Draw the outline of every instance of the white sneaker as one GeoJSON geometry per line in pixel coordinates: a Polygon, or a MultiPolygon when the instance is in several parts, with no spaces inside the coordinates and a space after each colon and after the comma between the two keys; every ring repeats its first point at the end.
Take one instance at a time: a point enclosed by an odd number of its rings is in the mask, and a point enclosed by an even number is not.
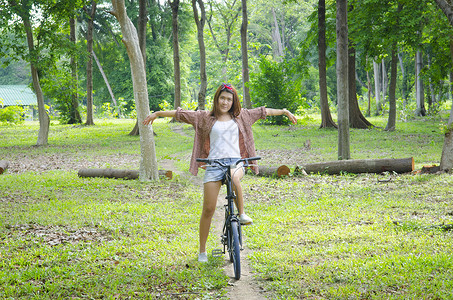
{"type": "Polygon", "coordinates": [[[202,252],[204,253],[199,253],[198,258],[198,262],[204,263],[208,262],[207,252],[202,252]]]}
{"type": "Polygon", "coordinates": [[[248,216],[244,213],[239,216],[239,220],[242,226],[243,225],[249,225],[253,224],[253,220],[248,216]]]}

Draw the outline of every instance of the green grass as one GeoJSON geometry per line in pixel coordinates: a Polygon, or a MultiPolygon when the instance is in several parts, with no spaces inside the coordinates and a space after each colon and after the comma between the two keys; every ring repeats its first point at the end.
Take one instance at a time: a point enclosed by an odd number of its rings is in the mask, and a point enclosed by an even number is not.
{"type": "MultiPolygon", "coordinates": [[[[77,177],[78,164],[97,164],[102,167],[123,168],[137,168],[140,151],[139,138],[126,135],[135,124],[130,120],[96,120],[96,127],[73,126],[53,124],[50,129],[49,146],[35,147],[38,129],[36,122],[12,127],[0,126],[0,159],[11,161],[10,169],[0,177],[0,298],[5,299],[126,299],[224,299],[229,279],[223,272],[224,259],[212,259],[206,266],[196,263],[198,244],[198,222],[201,209],[202,192],[200,186],[194,186],[188,176],[176,176],[172,181],[147,182],[77,177]]],[[[281,179],[246,176],[243,182],[247,212],[254,218],[255,223],[244,230],[246,245],[251,251],[249,259],[260,285],[271,293],[273,299],[452,299],[453,282],[452,233],[437,225],[453,224],[452,175],[345,174],[341,176],[314,175],[281,179]]],[[[438,119],[416,119],[406,123],[398,123],[396,132],[386,132],[378,128],[367,130],[351,130],[351,155],[353,159],[414,157],[416,167],[439,163],[443,141],[438,119]]],[[[262,164],[276,165],[283,163],[293,166],[309,162],[337,160],[337,130],[318,130],[319,118],[314,115],[311,120],[293,127],[255,125],[253,129],[258,153],[263,156],[262,164]]],[[[188,125],[172,124],[160,119],[154,126],[158,161],[172,160],[180,172],[187,173],[194,131],[188,125]],[[183,135],[174,130],[181,127],[183,135]]],[[[211,234],[208,241],[208,249],[219,248],[219,238],[211,234]]],[[[385,119],[371,118],[373,124],[384,128],[385,119]]]]}

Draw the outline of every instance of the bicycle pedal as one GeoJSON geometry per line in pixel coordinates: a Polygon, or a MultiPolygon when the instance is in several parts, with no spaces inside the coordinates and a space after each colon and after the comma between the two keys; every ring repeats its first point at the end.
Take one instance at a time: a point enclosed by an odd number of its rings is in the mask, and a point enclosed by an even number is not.
{"type": "Polygon", "coordinates": [[[223,255],[223,251],[220,249],[216,249],[212,250],[212,256],[215,257],[219,257],[223,255]]]}

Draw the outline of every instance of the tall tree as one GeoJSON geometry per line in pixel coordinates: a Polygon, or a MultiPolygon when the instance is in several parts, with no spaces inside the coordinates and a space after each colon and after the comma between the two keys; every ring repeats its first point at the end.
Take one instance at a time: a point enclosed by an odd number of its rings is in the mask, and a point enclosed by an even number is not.
{"type": "Polygon", "coordinates": [[[326,13],[325,0],[319,0],[318,5],[318,61],[319,83],[320,102],[321,114],[321,124],[320,128],[338,128],[332,118],[330,110],[328,101],[327,88],[327,78],[326,55],[326,26],[325,17],[326,13]]]}
{"type": "MultiPolygon", "coordinates": [[[[71,53],[70,63],[71,67],[71,73],[73,85],[72,88],[72,103],[71,107],[70,118],[67,124],[78,124],[82,123],[80,113],[78,107],[78,82],[77,65],[77,61],[75,53],[71,53]]],[[[70,41],[76,46],[76,29],[75,18],[71,16],[70,21],[70,41]]]]}
{"type": "Polygon", "coordinates": [[[247,40],[248,30],[248,19],[247,4],[247,0],[242,0],[242,23],[240,31],[241,33],[241,42],[242,64],[242,71],[243,93],[243,103],[245,107],[249,109],[252,108],[252,105],[250,97],[249,84],[250,79],[249,76],[248,50],[248,44],[247,40]]]}
{"type": "Polygon", "coordinates": [[[418,49],[416,53],[416,105],[417,105],[415,114],[418,116],[424,116],[426,115],[426,111],[424,103],[425,102],[424,95],[424,83],[422,78],[421,73],[423,67],[423,63],[422,50],[418,49]]]}
{"type": "Polygon", "coordinates": [[[337,90],[338,112],[338,159],[341,160],[350,159],[349,119],[349,108],[348,85],[348,32],[347,13],[348,9],[347,4],[347,0],[337,0],[336,3],[337,10],[336,17],[337,53],[336,74],[337,72],[337,90]]]}
{"type": "MultiPolygon", "coordinates": [[[[453,120],[451,114],[447,125],[447,129],[445,133],[444,143],[442,153],[440,164],[441,170],[450,171],[453,169],[453,120]]],[[[453,27],[453,1],[451,0],[449,2],[446,0],[435,0],[438,6],[446,16],[451,26],[453,27]]],[[[453,64],[453,53],[452,55],[452,66],[453,64]]]]}
{"type": "Polygon", "coordinates": [[[85,125],[94,125],[93,106],[93,45],[93,36],[94,20],[96,13],[96,9],[97,5],[95,1],[91,0],[91,7],[84,6],[84,9],[88,16],[87,37],[86,35],[87,43],[87,56],[88,56],[86,72],[87,80],[87,117],[85,125]]]}
{"type": "MultiPolygon", "coordinates": [[[[28,48],[28,57],[30,64],[31,74],[33,83],[33,87],[37,97],[39,120],[40,127],[37,142],[37,146],[43,146],[48,144],[48,136],[50,124],[50,119],[47,113],[44,102],[44,98],[40,83],[40,80],[38,72],[39,52],[35,47],[32,23],[30,14],[33,8],[33,1],[27,0],[23,0],[19,2],[15,0],[9,0],[8,2],[11,10],[10,13],[19,17],[22,21],[25,32],[28,48]]],[[[21,32],[21,27],[16,29],[21,32]]]]}
{"type": "Polygon", "coordinates": [[[206,64],[206,50],[204,40],[204,28],[206,20],[206,13],[204,4],[202,0],[192,0],[192,4],[195,22],[197,27],[197,34],[200,56],[200,89],[198,95],[198,110],[205,110],[206,96],[207,85],[206,64]],[[197,3],[200,9],[201,16],[199,16],[198,12],[197,3]]]}
{"type": "Polygon", "coordinates": [[[179,29],[178,20],[179,6],[180,0],[167,0],[172,10],[172,25],[173,47],[174,73],[174,85],[175,83],[174,92],[174,108],[181,107],[181,79],[180,60],[179,37],[179,29]]]}
{"type": "Polygon", "coordinates": [[[112,14],[116,17],[121,27],[124,43],[129,57],[133,83],[134,94],[134,98],[136,102],[137,116],[139,127],[140,136],[141,156],[140,162],[139,177],[141,181],[154,180],[159,180],[154,138],[152,132],[152,126],[147,126],[143,125],[143,121],[149,113],[149,104],[145,65],[139,43],[138,35],[136,29],[127,15],[125,7],[124,0],[112,0],[113,8],[112,14]]]}
{"type": "MultiPolygon", "coordinates": [[[[148,19],[146,0],[139,0],[139,15],[137,27],[138,28],[138,32],[139,44],[143,59],[146,69],[146,31],[148,19]]],[[[129,134],[129,135],[134,136],[140,135],[139,134],[139,129],[138,120],[136,120],[135,126],[129,134]]]]}
{"type": "Polygon", "coordinates": [[[351,40],[348,49],[348,82],[349,116],[349,127],[352,128],[366,129],[373,126],[363,115],[359,108],[356,90],[356,82],[355,78],[356,70],[356,56],[355,47],[351,40]]]}

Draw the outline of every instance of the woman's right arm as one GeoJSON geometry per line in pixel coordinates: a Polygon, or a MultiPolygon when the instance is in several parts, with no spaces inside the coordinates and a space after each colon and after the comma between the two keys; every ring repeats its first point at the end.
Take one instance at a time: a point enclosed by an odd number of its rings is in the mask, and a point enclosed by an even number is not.
{"type": "Polygon", "coordinates": [[[145,118],[143,122],[144,125],[152,124],[156,118],[157,119],[159,117],[171,117],[171,118],[175,117],[176,111],[177,110],[171,110],[169,111],[157,111],[152,113],[145,118]]]}

